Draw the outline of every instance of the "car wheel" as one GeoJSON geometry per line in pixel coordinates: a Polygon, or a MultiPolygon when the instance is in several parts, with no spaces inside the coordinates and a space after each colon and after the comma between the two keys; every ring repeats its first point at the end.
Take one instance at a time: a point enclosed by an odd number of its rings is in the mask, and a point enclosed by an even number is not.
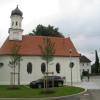
{"type": "Polygon", "coordinates": [[[40,84],[37,85],[38,88],[42,88],[42,85],[40,84]]]}
{"type": "Polygon", "coordinates": [[[58,82],[58,87],[64,86],[63,85],[63,83],[62,82],[58,82]]]}

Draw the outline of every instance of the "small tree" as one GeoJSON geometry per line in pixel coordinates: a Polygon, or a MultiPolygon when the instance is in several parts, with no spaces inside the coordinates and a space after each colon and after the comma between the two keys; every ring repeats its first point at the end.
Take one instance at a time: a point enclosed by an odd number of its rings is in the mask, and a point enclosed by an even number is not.
{"type": "Polygon", "coordinates": [[[14,83],[11,85],[15,85],[15,76],[16,72],[15,74],[16,65],[18,65],[18,85],[20,85],[20,65],[21,55],[19,55],[20,45],[19,47],[15,41],[14,40],[13,45],[11,49],[11,58],[10,56],[11,60],[10,62],[9,60],[9,65],[12,66],[13,70],[14,78],[13,76],[14,83]]]}
{"type": "Polygon", "coordinates": [[[95,73],[99,73],[100,71],[99,59],[98,54],[96,49],[95,52],[95,73]]]}
{"type": "MultiPolygon", "coordinates": [[[[47,75],[46,73],[48,79],[48,71],[49,73],[48,66],[49,62],[51,62],[53,60],[55,52],[54,45],[55,47],[55,43],[54,43],[50,40],[51,39],[47,37],[47,38],[44,39],[43,44],[45,45],[41,46],[43,45],[39,45],[42,55],[42,57],[41,58],[46,61],[47,68],[46,71],[47,75]]],[[[48,87],[47,84],[47,80],[46,83],[46,89],[48,87]]]]}

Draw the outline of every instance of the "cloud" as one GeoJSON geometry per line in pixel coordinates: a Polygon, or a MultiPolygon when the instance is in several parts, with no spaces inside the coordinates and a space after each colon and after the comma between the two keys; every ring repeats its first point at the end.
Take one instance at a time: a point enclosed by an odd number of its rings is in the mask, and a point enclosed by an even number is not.
{"type": "Polygon", "coordinates": [[[8,0],[10,1],[5,0],[1,0],[0,3],[1,8],[0,11],[1,12],[0,23],[2,24],[0,28],[0,33],[2,37],[0,37],[0,45],[5,40],[8,35],[8,29],[10,26],[10,16],[11,12],[16,6],[18,4],[20,9],[23,11],[23,15],[24,19],[23,20],[23,24],[24,34],[26,34],[30,32],[39,24],[47,25],[50,24],[54,26],[59,28],[59,31],[65,35],[66,37],[69,33],[71,37],[71,38],[79,52],[82,52],[86,54],[95,50],[96,48],[100,53],[100,48],[98,43],[100,43],[100,39],[99,41],[100,35],[100,0],[30,0],[30,3],[29,0],[8,0]],[[4,39],[1,39],[2,38],[4,39]]]}

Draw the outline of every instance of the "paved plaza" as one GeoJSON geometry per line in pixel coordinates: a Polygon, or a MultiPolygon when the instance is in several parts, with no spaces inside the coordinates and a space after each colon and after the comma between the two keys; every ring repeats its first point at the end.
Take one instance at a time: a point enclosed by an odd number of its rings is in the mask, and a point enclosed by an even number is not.
{"type": "Polygon", "coordinates": [[[86,77],[83,81],[83,82],[78,83],[74,83],[75,86],[84,87],[82,88],[91,89],[100,89],[100,76],[91,76],[89,82],[86,77]]]}
{"type": "Polygon", "coordinates": [[[100,100],[100,90],[88,90],[86,93],[79,95],[68,97],[59,98],[53,99],[46,99],[49,100],[100,100]]]}

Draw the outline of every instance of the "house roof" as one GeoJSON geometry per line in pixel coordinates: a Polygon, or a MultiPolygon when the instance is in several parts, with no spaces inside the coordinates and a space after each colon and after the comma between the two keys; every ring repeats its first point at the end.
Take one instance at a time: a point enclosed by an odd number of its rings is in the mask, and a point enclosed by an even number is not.
{"type": "Polygon", "coordinates": [[[82,55],[80,55],[80,63],[90,63],[91,62],[86,56],[82,55]]]}
{"type": "MultiPolygon", "coordinates": [[[[43,45],[41,46],[45,45],[43,43],[44,38],[46,38],[46,36],[37,36],[25,35],[23,36],[21,41],[9,40],[9,38],[7,38],[7,39],[4,43],[0,49],[0,55],[9,55],[13,52],[11,52],[13,45],[14,42],[18,43],[16,44],[20,46],[19,54],[25,56],[38,56],[42,55],[41,51],[39,47],[39,45],[43,45]]],[[[79,54],[73,44],[70,38],[68,37],[69,38],[54,37],[47,37],[51,39],[51,41],[55,43],[55,48],[54,46],[55,52],[55,54],[53,55],[58,56],[67,56],[71,55],[69,54],[69,50],[70,48],[72,49],[71,56],[75,57],[78,56],[79,56],[79,54]]]]}

